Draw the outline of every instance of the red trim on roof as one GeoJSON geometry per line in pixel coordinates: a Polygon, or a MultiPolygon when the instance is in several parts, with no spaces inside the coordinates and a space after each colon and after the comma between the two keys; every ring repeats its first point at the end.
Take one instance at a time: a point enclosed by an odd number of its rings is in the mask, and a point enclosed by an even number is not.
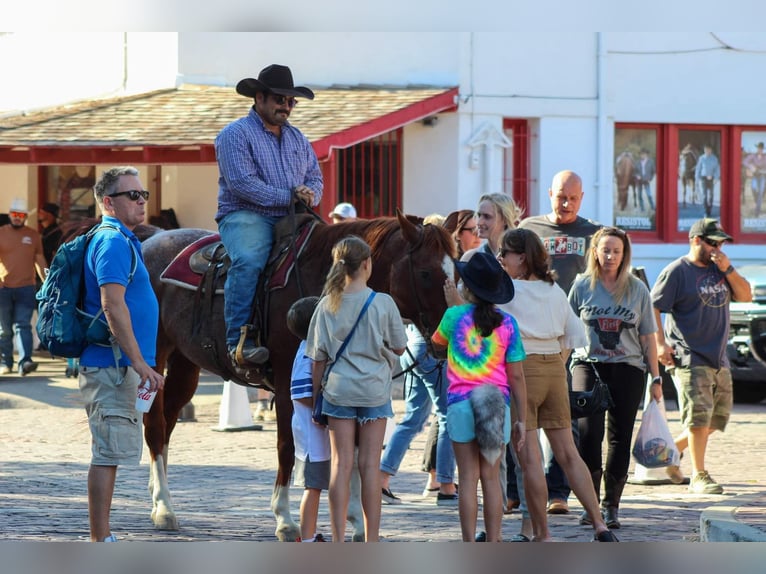
{"type": "Polygon", "coordinates": [[[395,112],[381,116],[375,119],[335,133],[311,143],[320,161],[328,159],[334,148],[346,148],[361,142],[437,113],[456,111],[457,107],[458,87],[443,93],[410,105],[395,112]]]}

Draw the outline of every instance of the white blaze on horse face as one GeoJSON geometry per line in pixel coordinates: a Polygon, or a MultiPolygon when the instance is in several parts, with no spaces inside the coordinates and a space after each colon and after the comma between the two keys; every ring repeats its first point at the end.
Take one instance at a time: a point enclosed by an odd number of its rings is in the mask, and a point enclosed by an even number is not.
{"type": "Polygon", "coordinates": [[[445,255],[442,265],[442,268],[447,278],[455,278],[455,270],[454,263],[451,257],[445,255]]]}

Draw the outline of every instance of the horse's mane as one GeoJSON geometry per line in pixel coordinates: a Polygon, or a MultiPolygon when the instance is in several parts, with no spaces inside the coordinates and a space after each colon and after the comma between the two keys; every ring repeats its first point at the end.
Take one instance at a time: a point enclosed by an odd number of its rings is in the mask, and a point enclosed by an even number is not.
{"type": "MultiPolygon", "coordinates": [[[[101,216],[94,218],[85,218],[80,220],[64,222],[60,226],[62,233],[60,244],[62,244],[88,232],[88,231],[101,222],[101,216]]],[[[139,224],[133,231],[137,238],[142,242],[163,229],[154,225],[144,224],[139,224]]]]}
{"type": "MultiPolygon", "coordinates": [[[[365,240],[372,250],[373,259],[377,258],[392,234],[400,230],[400,225],[398,219],[394,217],[381,217],[367,220],[355,220],[329,225],[321,225],[314,231],[321,236],[322,242],[313,242],[307,248],[307,255],[313,255],[318,252],[322,252],[327,244],[332,246],[341,239],[349,235],[356,235],[365,240]]],[[[436,250],[447,253],[452,257],[456,257],[456,248],[448,232],[443,228],[433,225],[422,226],[422,219],[407,215],[407,219],[420,227],[422,246],[426,249],[432,251],[436,250]]]]}

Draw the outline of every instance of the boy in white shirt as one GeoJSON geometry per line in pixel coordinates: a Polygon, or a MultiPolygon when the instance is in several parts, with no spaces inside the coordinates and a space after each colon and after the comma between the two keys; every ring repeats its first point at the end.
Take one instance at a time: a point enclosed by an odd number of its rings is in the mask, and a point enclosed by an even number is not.
{"type": "Polygon", "coordinates": [[[331,451],[328,428],[312,422],[312,360],[305,355],[307,333],[311,319],[320,298],[313,296],[297,300],[290,308],[287,314],[287,326],[292,333],[301,339],[294,361],[291,378],[291,397],[293,404],[292,428],[295,451],[294,485],[305,487],[300,508],[300,518],[301,540],[305,542],[325,542],[324,537],[316,531],[319,504],[321,491],[329,488],[331,451]]]}

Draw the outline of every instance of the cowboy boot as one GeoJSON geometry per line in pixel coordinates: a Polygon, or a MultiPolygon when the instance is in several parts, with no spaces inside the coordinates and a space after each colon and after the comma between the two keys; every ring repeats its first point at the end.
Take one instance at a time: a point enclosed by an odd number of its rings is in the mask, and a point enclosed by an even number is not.
{"type": "MultiPolygon", "coordinates": [[[[600,497],[600,489],[603,471],[603,469],[599,469],[590,472],[593,483],[597,501],[600,497]]],[[[583,511],[580,516],[579,521],[579,525],[592,525],[592,521],[590,517],[586,511],[583,511]]]]}
{"type": "Polygon", "coordinates": [[[616,478],[607,472],[604,476],[604,487],[605,493],[602,502],[602,507],[605,520],[607,527],[611,529],[618,529],[622,526],[619,521],[618,509],[623,490],[627,480],[627,476],[616,478]]]}

